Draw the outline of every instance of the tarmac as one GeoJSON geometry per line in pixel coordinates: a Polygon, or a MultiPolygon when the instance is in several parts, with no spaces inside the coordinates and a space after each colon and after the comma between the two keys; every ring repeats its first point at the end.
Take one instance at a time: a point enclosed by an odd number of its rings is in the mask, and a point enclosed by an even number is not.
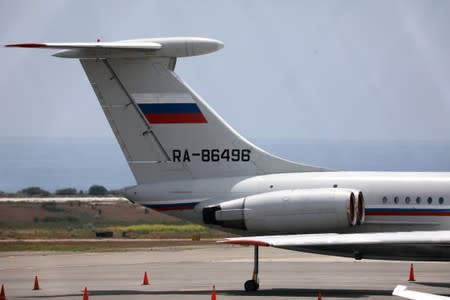
{"type": "Polygon", "coordinates": [[[410,289],[450,296],[450,263],[432,262],[414,262],[416,283],[408,282],[410,262],[379,261],[365,260],[360,261],[344,258],[316,255],[264,247],[260,248],[260,290],[256,292],[244,292],[243,285],[246,279],[250,279],[253,265],[253,247],[214,244],[204,245],[169,247],[159,247],[113,252],[78,253],[74,252],[0,252],[0,284],[4,284],[7,299],[83,299],[83,288],[88,287],[90,299],[211,299],[211,289],[215,284],[218,299],[316,299],[319,290],[323,299],[402,299],[390,295],[397,284],[407,285],[410,289]],[[40,290],[32,291],[35,275],[38,275],[40,290]],[[148,272],[150,285],[142,285],[144,272],[148,272]]]}

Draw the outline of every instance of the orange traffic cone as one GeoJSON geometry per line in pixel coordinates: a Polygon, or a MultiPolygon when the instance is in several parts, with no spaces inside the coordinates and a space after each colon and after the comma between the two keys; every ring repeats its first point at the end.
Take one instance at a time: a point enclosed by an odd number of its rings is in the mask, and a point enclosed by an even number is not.
{"type": "Polygon", "coordinates": [[[86,286],[84,289],[83,298],[83,300],[89,300],[89,296],[88,291],[86,286]]]}
{"type": "Polygon", "coordinates": [[[414,270],[413,264],[412,263],[410,267],[409,280],[407,281],[415,281],[414,270]]]}
{"type": "Polygon", "coordinates": [[[35,277],[33,290],[38,290],[40,289],[38,280],[38,276],[36,275],[35,277]]]}
{"type": "Polygon", "coordinates": [[[143,285],[149,285],[149,281],[148,276],[146,271],[144,274],[143,285]]]}
{"type": "Polygon", "coordinates": [[[318,300],[322,300],[321,292],[319,291],[318,290],[317,299],[318,300]]]}
{"type": "Polygon", "coordinates": [[[0,294],[0,300],[6,300],[6,298],[3,284],[2,283],[0,294]]]}
{"type": "Polygon", "coordinates": [[[213,285],[212,290],[211,296],[211,300],[216,300],[216,294],[215,285],[213,285]]]}

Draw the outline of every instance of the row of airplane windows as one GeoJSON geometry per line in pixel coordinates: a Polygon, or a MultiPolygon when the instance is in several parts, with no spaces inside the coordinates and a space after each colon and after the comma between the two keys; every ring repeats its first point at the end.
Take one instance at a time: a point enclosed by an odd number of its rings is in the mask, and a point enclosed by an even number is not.
{"type": "MultiPolygon", "coordinates": [[[[400,199],[397,195],[393,198],[393,202],[396,204],[400,203],[400,199]]],[[[409,204],[411,203],[411,198],[409,197],[405,197],[403,200],[404,203],[409,204]]],[[[417,197],[415,200],[416,205],[417,204],[421,204],[422,203],[422,199],[421,197],[417,197]]],[[[428,197],[427,199],[426,197],[426,203],[431,204],[433,204],[433,199],[432,197],[428,197]]],[[[437,201],[438,203],[442,205],[445,201],[443,197],[439,197],[437,201]]],[[[382,202],[385,204],[389,202],[388,196],[387,198],[386,196],[382,198],[382,202]]]]}

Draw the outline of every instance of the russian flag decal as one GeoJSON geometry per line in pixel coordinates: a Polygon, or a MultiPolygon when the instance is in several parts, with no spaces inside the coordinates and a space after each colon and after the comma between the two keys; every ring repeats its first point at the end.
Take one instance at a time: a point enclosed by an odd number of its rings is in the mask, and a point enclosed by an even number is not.
{"type": "Polygon", "coordinates": [[[145,116],[149,123],[154,124],[165,124],[188,123],[207,123],[207,121],[196,103],[147,103],[143,104],[137,104],[145,116]]]}

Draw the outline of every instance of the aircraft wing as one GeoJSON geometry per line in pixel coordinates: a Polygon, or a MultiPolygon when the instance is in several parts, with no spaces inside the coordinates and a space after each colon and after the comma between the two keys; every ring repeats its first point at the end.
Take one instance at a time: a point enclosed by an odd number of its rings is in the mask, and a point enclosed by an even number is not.
{"type": "Polygon", "coordinates": [[[412,231],[410,232],[357,233],[345,234],[330,233],[324,234],[307,234],[285,235],[276,235],[230,238],[226,238],[221,242],[228,244],[251,245],[261,246],[284,247],[297,247],[320,246],[355,245],[394,244],[450,244],[450,231],[412,231]]]}
{"type": "Polygon", "coordinates": [[[419,292],[411,290],[407,290],[407,287],[402,285],[397,285],[392,294],[403,298],[417,300],[446,300],[450,299],[450,297],[443,296],[427,293],[419,292]]]}

